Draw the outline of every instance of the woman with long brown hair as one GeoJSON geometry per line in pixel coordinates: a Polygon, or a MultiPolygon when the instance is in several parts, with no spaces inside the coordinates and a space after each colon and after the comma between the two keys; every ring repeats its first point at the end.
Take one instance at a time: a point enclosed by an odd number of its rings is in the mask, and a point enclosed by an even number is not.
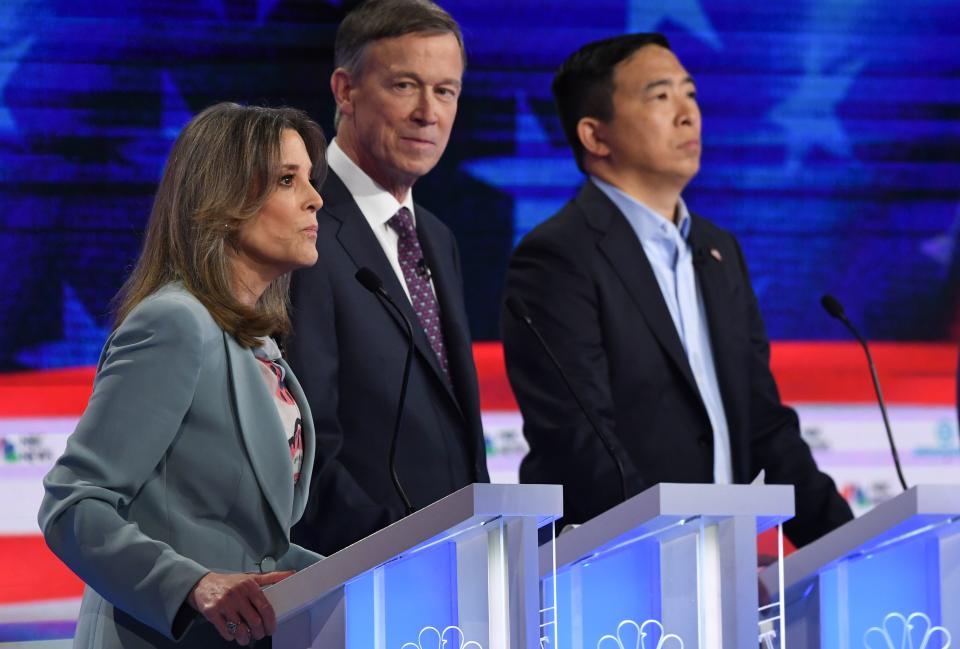
{"type": "Polygon", "coordinates": [[[316,263],[316,212],[323,203],[316,190],[326,173],[323,131],[301,111],[223,104],[206,109],[187,125],[173,146],[157,191],[140,259],[116,299],[116,324],[102,352],[90,401],[64,452],[46,478],[39,520],[49,547],[86,583],[74,647],[207,647],[236,642],[243,646],[273,633],[275,616],[261,589],[322,558],[289,542],[289,529],[304,511],[313,462],[314,438],[309,406],[271,336],[287,333],[289,272],[316,263]]]}

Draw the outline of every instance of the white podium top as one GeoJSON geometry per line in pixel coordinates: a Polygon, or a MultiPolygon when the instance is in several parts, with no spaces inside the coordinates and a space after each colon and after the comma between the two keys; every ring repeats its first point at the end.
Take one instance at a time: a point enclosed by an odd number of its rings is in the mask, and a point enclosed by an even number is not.
{"type": "Polygon", "coordinates": [[[378,566],[423,547],[502,517],[536,517],[540,526],[562,515],[562,487],[555,485],[472,484],[368,536],[280,582],[263,590],[281,622],[344,584],[378,566]]]}
{"type": "MultiPolygon", "coordinates": [[[[661,483],[625,501],[574,529],[559,535],[556,540],[556,566],[558,570],[618,544],[628,533],[632,536],[659,529],[688,518],[699,517],[717,518],[735,516],[748,516],[757,518],[758,533],[794,516],[794,491],[791,485],[728,485],[661,483]]],[[[552,547],[543,546],[540,555],[541,575],[553,567],[552,547]]]]}
{"type": "MultiPolygon", "coordinates": [[[[784,587],[787,603],[801,594],[818,574],[836,563],[882,549],[882,547],[906,536],[919,535],[960,515],[960,485],[917,485],[877,506],[862,516],[849,522],[789,555],[783,559],[784,587]]],[[[773,564],[762,573],[761,580],[768,586],[776,582],[777,564],[773,564]]]]}

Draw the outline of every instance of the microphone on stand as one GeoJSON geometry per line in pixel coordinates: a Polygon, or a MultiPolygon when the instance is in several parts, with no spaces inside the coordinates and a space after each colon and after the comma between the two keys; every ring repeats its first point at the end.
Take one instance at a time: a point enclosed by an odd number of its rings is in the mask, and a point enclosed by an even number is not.
{"type": "Polygon", "coordinates": [[[510,296],[506,300],[505,305],[514,317],[524,322],[527,327],[533,334],[548,357],[559,373],[567,389],[572,396],[594,432],[601,442],[613,461],[619,477],[622,499],[626,500],[628,496],[628,490],[622,461],[615,451],[613,442],[606,433],[597,423],[581,399],[559,361],[539,331],[535,326],[522,301],[514,296],[510,296]]]}
{"type": "Polygon", "coordinates": [[[375,272],[366,267],[361,267],[354,276],[361,285],[393,309],[400,317],[405,325],[408,344],[398,402],[389,453],[389,469],[394,486],[405,507],[405,515],[409,515],[415,511],[401,484],[397,473],[395,461],[397,445],[408,384],[410,376],[411,364],[414,346],[413,328],[408,318],[385,290],[381,279],[375,272]]]}
{"type": "Polygon", "coordinates": [[[829,294],[824,294],[821,299],[821,304],[829,315],[843,323],[858,341],[865,352],[872,380],[892,454],[895,467],[902,488],[906,491],[908,487],[903,474],[897,449],[894,441],[890,424],[875,365],[867,343],[856,328],[845,315],[843,307],[838,300],[829,294]]]}

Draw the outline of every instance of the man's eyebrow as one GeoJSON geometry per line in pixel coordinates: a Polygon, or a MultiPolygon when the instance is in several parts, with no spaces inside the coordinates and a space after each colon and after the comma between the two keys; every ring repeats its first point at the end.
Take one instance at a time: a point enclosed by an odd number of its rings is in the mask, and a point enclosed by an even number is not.
{"type": "MultiPolygon", "coordinates": [[[[644,87],[644,92],[647,92],[656,88],[664,86],[668,87],[674,84],[669,79],[659,79],[648,83],[644,87]]],[[[691,84],[696,85],[692,77],[688,75],[681,80],[679,85],[691,84]]]]}
{"type": "MultiPolygon", "coordinates": [[[[414,71],[397,70],[393,72],[393,77],[406,77],[411,78],[420,83],[424,83],[423,78],[414,71]]],[[[450,77],[452,78],[443,79],[435,85],[452,85],[458,87],[462,87],[462,79],[450,77]]]]}
{"type": "Polygon", "coordinates": [[[644,87],[644,92],[646,92],[662,86],[670,86],[671,82],[667,79],[660,79],[647,83],[644,87]]]}

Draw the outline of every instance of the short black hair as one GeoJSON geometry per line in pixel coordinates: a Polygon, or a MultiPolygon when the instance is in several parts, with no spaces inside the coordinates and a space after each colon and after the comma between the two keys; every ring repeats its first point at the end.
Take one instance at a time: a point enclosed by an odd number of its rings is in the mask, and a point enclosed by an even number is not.
{"type": "Polygon", "coordinates": [[[637,33],[612,37],[586,44],[568,57],[556,72],[552,85],[552,89],[563,130],[572,149],[578,167],[583,171],[584,148],[577,134],[577,125],[583,117],[592,117],[604,121],[611,119],[613,114],[614,68],[644,46],[655,45],[670,50],[668,40],[660,33],[637,33]]]}

